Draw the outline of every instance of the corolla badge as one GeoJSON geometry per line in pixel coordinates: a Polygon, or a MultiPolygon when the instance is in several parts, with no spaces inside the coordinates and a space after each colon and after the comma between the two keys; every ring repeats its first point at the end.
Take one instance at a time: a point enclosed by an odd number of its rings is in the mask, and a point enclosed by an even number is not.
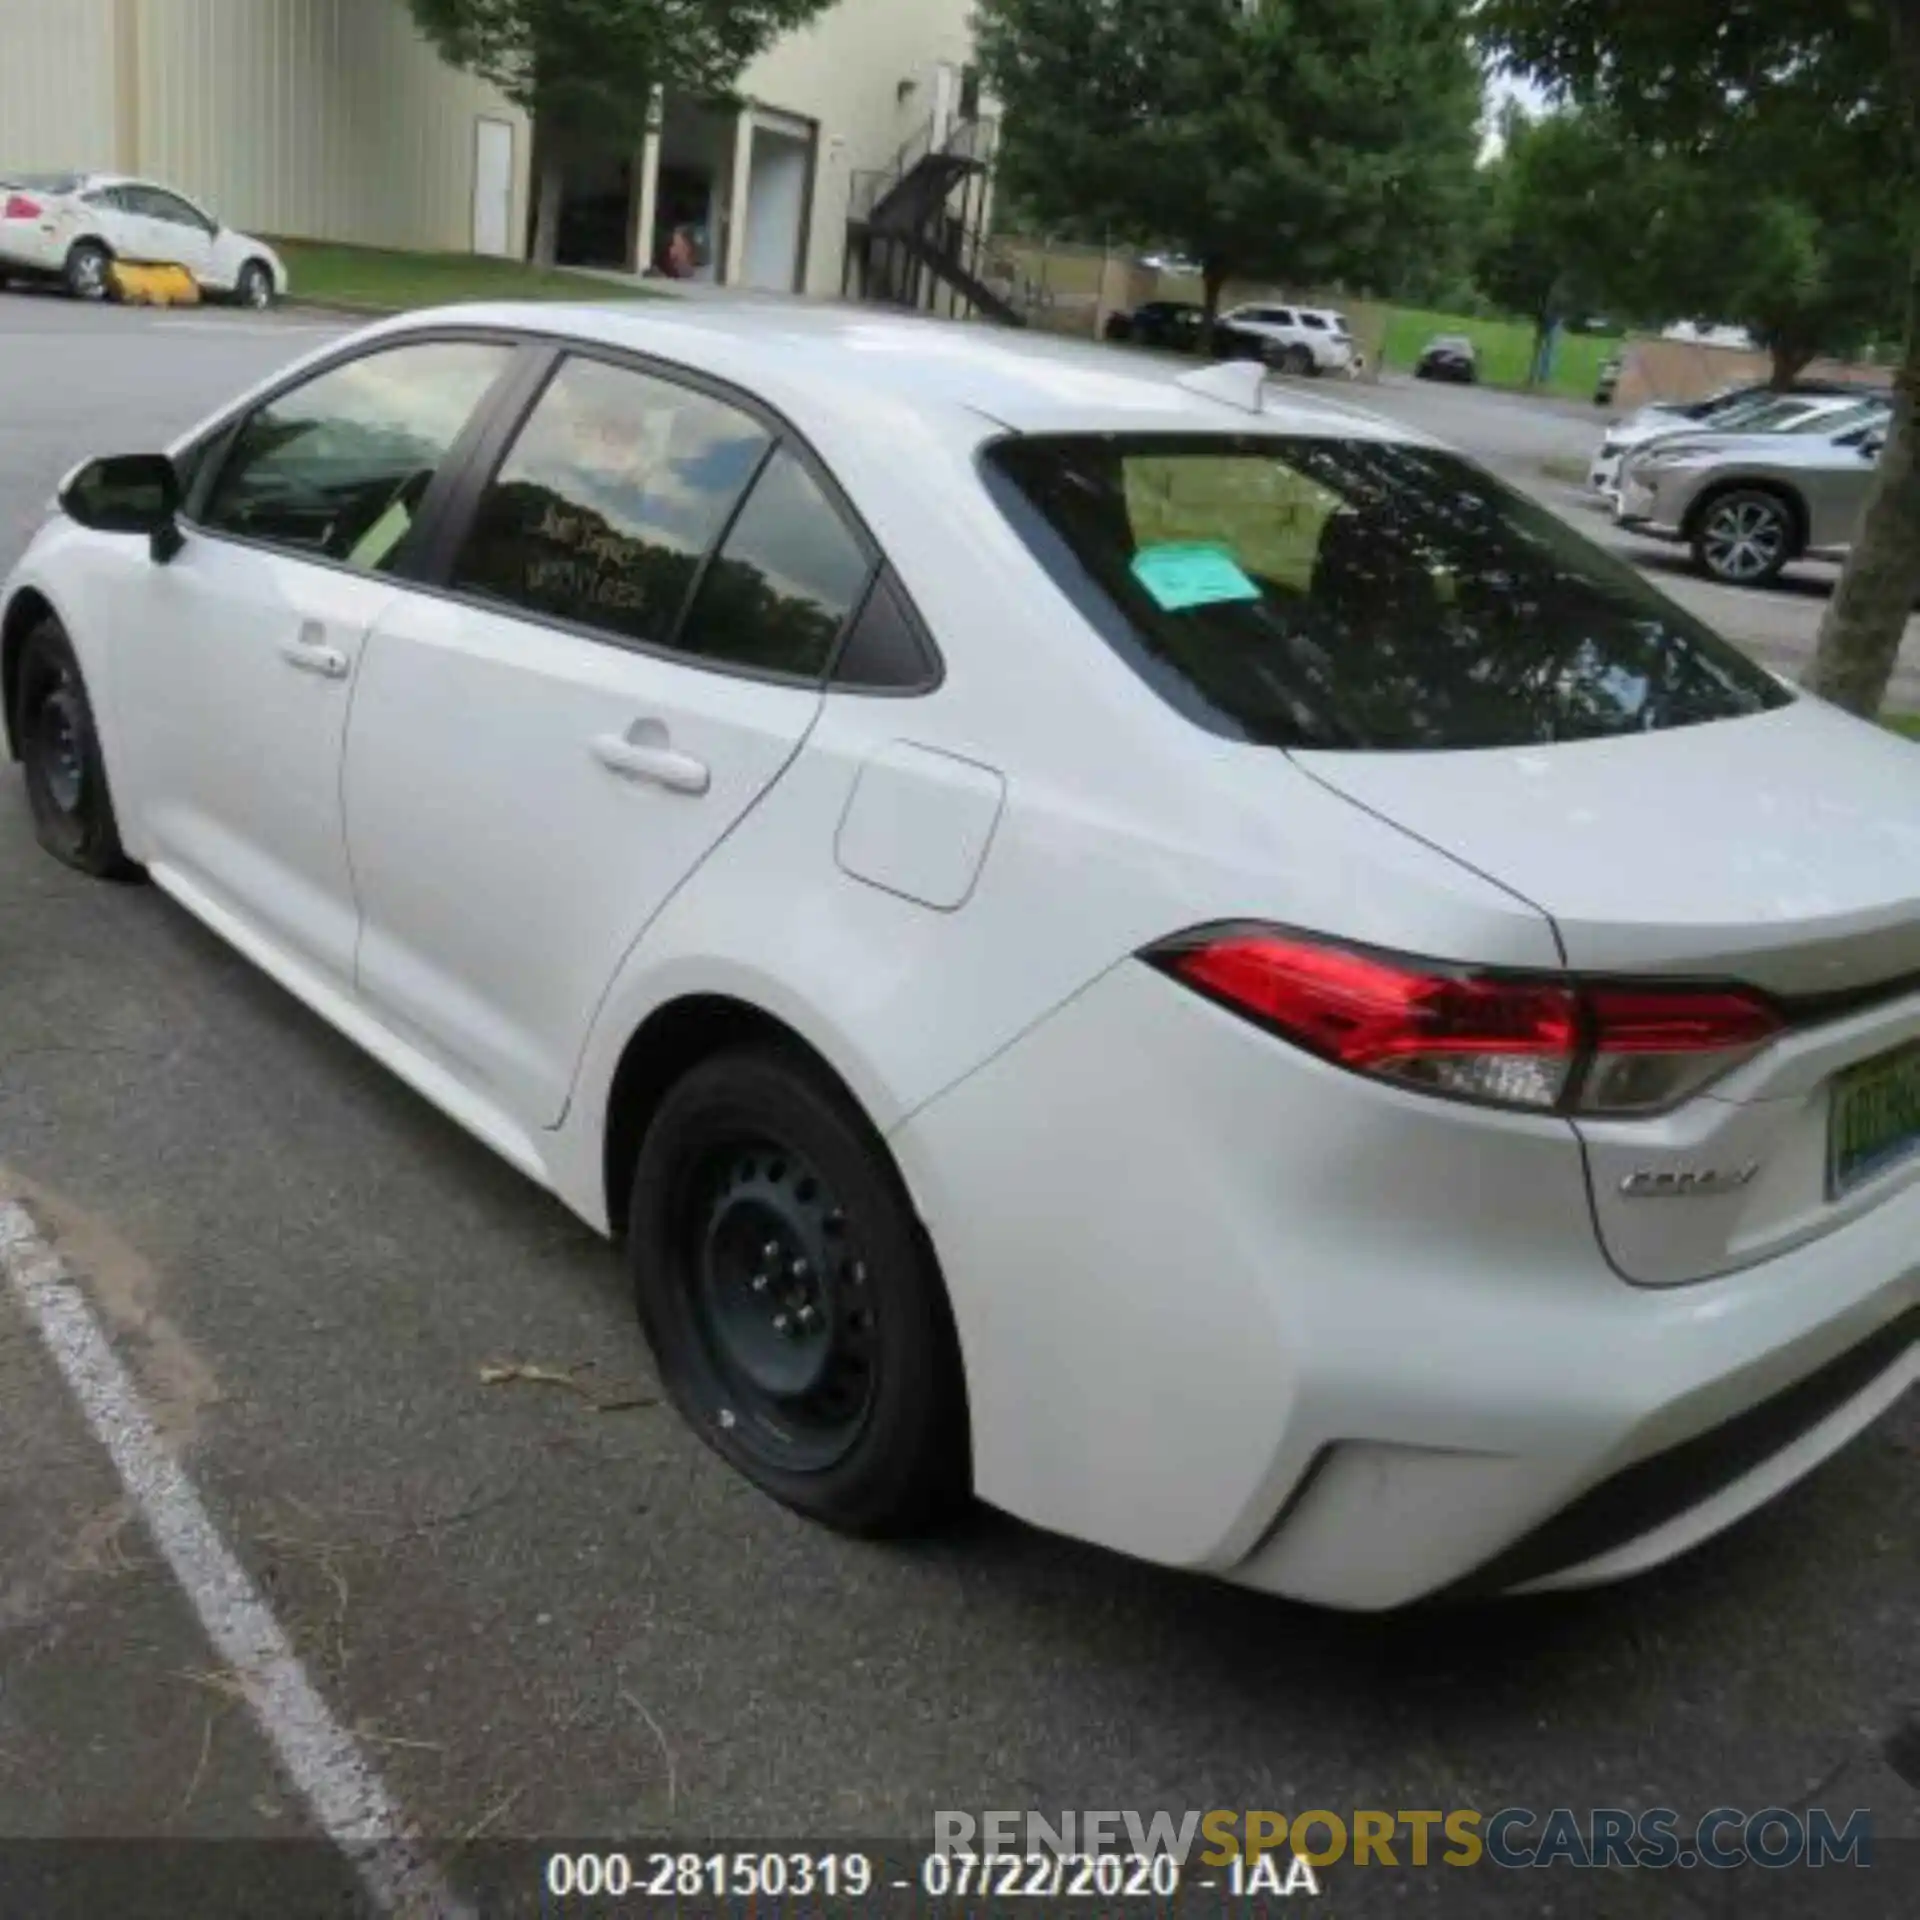
{"type": "Polygon", "coordinates": [[[1759,1161],[1750,1161],[1742,1166],[1730,1169],[1686,1168],[1637,1170],[1621,1180],[1620,1191],[1625,1197],[1637,1199],[1701,1197],[1738,1191],[1750,1183],[1759,1171],[1759,1161]]]}

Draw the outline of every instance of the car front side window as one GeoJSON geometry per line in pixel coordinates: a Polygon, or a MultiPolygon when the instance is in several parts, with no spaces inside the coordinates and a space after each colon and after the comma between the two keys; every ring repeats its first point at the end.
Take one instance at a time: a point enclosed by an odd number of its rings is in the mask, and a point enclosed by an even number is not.
{"type": "Polygon", "coordinates": [[[662,645],[672,638],[695,578],[769,452],[772,435],[753,417],[709,395],[642,372],[578,356],[561,365],[481,499],[452,575],[453,587],[547,618],[593,629],[618,640],[662,645]]]}
{"type": "Polygon", "coordinates": [[[438,470],[513,357],[513,348],[497,342],[447,339],[387,348],[331,368],[267,402],[240,427],[198,520],[203,527],[370,572],[392,571],[438,470]]]}

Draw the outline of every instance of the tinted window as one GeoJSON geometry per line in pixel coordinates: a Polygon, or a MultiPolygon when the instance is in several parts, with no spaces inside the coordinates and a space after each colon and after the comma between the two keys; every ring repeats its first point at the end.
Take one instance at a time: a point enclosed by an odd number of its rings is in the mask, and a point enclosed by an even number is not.
{"type": "Polygon", "coordinates": [[[938,664],[924,639],[897,585],[889,573],[882,573],[849,633],[834,672],[835,685],[850,690],[921,690],[932,686],[939,677],[938,664]]]}
{"type": "Polygon", "coordinates": [[[1323,331],[1328,330],[1328,321],[1320,315],[1310,312],[1302,312],[1300,318],[1303,325],[1308,328],[1323,331]]]}
{"type": "Polygon", "coordinates": [[[1058,436],[1001,441],[987,452],[988,484],[1036,553],[1101,633],[1165,697],[1199,723],[1233,737],[1270,744],[1377,750],[1514,746],[1659,729],[1763,711],[1792,698],[1777,682],[1556,517],[1453,454],[1416,446],[1331,439],[1234,437],[1058,436]]]}
{"type": "Polygon", "coordinates": [[[201,517],[205,526],[371,571],[391,568],[440,465],[511,357],[512,349],[498,344],[447,341],[397,346],[333,368],[267,403],[241,427],[201,517]]]}
{"type": "Polygon", "coordinates": [[[755,420],[716,400],[658,378],[588,360],[573,359],[553,379],[484,497],[455,570],[455,585],[542,615],[593,626],[626,638],[660,643],[671,636],[696,573],[765,455],[770,436],[755,420]]]}
{"type": "Polygon", "coordinates": [[[165,222],[206,231],[210,225],[207,219],[187,203],[175,196],[160,189],[144,188],[141,192],[141,212],[165,222]]]}
{"type": "Polygon", "coordinates": [[[803,465],[783,448],[768,461],[705,578],[677,643],[681,650],[710,660],[811,677],[823,674],[834,644],[865,587],[871,566],[862,547],[803,465]]]}
{"type": "Polygon", "coordinates": [[[0,186],[13,187],[60,196],[71,194],[81,185],[81,177],[70,173],[8,173],[0,176],[0,186]]]}

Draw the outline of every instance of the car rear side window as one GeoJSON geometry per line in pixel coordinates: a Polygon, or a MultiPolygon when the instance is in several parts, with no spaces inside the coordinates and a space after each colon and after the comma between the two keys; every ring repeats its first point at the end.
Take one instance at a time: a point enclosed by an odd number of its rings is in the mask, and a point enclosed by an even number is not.
{"type": "Polygon", "coordinates": [[[757,420],[715,398],[655,376],[575,357],[552,380],[482,498],[453,573],[454,586],[541,616],[590,627],[624,640],[661,644],[671,637],[701,566],[766,456],[772,437],[757,420]]]}
{"type": "Polygon", "coordinates": [[[512,358],[512,348],[494,341],[423,341],[384,349],[327,370],[267,402],[240,426],[198,519],[204,527],[371,572],[391,570],[439,468],[512,358]]]}
{"type": "Polygon", "coordinates": [[[1283,746],[1366,750],[1490,748],[1612,736],[1757,713],[1793,698],[1780,684],[1614,558],[1459,456],[1421,446],[1364,440],[1252,436],[1073,435],[1002,439],[984,455],[988,487],[1030,548],[1102,636],[1171,703],[1198,723],[1233,738],[1283,746]]]}
{"type": "Polygon", "coordinates": [[[842,629],[863,595],[872,567],[865,549],[801,461],[783,447],[767,461],[705,576],[676,642],[678,649],[705,661],[813,678],[823,674],[842,629]]]}

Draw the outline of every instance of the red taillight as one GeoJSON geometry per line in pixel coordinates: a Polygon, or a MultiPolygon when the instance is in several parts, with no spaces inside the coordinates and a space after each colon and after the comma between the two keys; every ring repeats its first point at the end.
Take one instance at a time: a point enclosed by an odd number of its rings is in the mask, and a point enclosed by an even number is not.
{"type": "Polygon", "coordinates": [[[8,196],[0,210],[0,220],[36,220],[42,217],[44,209],[40,203],[20,194],[13,194],[8,196]]]}
{"type": "Polygon", "coordinates": [[[1781,1021],[1768,1002],[1739,988],[1643,987],[1476,972],[1331,944],[1276,930],[1225,928],[1170,942],[1147,955],[1156,965],[1215,999],[1340,1066],[1449,1096],[1528,1108],[1602,1114],[1648,1113],[1672,1106],[1737,1064],[1779,1029],[1781,1021]]]}

